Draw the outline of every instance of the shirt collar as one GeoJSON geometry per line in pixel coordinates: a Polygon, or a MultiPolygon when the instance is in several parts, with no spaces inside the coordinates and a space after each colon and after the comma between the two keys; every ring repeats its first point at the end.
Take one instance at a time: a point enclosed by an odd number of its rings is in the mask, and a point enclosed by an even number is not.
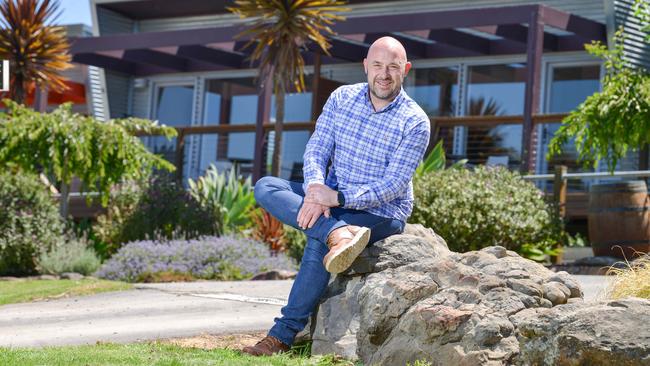
{"type": "Polygon", "coordinates": [[[365,99],[367,105],[373,113],[382,113],[390,110],[398,105],[404,98],[404,90],[402,86],[400,87],[400,91],[397,96],[393,100],[393,101],[380,110],[376,112],[370,98],[369,86],[366,82],[365,95],[365,99]]]}

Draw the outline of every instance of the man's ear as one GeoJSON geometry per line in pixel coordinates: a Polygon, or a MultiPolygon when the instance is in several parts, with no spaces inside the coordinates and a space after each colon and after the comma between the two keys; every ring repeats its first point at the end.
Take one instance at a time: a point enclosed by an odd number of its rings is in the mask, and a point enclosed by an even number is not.
{"type": "Polygon", "coordinates": [[[405,65],[405,72],[404,76],[406,77],[408,73],[412,66],[411,62],[407,62],[405,65]]]}
{"type": "Polygon", "coordinates": [[[368,74],[367,59],[368,58],[364,58],[363,63],[364,71],[366,75],[368,74]]]}

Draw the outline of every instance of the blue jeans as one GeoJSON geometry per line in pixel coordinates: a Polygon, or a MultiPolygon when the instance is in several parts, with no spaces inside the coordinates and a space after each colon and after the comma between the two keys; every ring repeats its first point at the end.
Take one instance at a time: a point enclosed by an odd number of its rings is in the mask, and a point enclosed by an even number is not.
{"type": "Polygon", "coordinates": [[[292,345],[296,334],[305,327],[309,318],[325,291],[330,278],[330,273],[325,270],[322,260],[329,250],[325,243],[330,232],[337,228],[348,225],[364,226],[371,228],[370,244],[394,234],[403,232],[405,223],[400,220],[378,216],[364,211],[340,208],[330,208],[331,217],[320,216],[312,227],[305,230],[298,227],[297,216],[302,205],[305,194],[301,183],[288,181],[280,178],[268,176],[260,179],[255,185],[255,196],[257,203],[272,215],[284,223],[304,232],[307,237],[307,243],[303,255],[299,271],[292,287],[288,300],[288,304],[281,309],[282,317],[274,319],[275,323],[268,334],[275,337],[287,345],[292,345]]]}

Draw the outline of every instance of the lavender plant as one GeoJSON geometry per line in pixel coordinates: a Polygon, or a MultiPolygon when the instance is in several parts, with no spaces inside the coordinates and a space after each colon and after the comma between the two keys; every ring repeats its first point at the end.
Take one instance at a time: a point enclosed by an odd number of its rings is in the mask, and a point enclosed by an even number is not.
{"type": "Polygon", "coordinates": [[[249,278],[256,273],[272,269],[295,270],[296,264],[283,253],[272,255],[265,244],[248,239],[226,236],[222,237],[206,236],[198,239],[188,240],[154,241],[149,240],[132,242],[124,246],[96,272],[96,276],[107,279],[131,282],[138,282],[157,273],[175,273],[181,275],[189,275],[193,278],[202,279],[237,280],[249,278]]]}

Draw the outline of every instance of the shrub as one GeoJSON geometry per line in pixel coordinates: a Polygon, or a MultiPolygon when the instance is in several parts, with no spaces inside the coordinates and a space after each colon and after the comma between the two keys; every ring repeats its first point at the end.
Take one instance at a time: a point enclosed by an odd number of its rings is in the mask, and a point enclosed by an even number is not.
{"type": "Polygon", "coordinates": [[[284,224],[284,235],[286,244],[286,248],[285,253],[296,261],[300,265],[303,254],[306,245],[307,239],[306,235],[301,231],[289,225],[284,224]]]}
{"type": "Polygon", "coordinates": [[[188,179],[189,191],[193,198],[198,202],[206,209],[213,211],[220,220],[220,226],[225,233],[230,233],[240,231],[247,228],[251,225],[251,214],[255,207],[254,191],[251,178],[244,179],[237,174],[233,166],[229,172],[219,172],[215,166],[211,165],[204,176],[195,181],[191,179],[188,179]]]}
{"type": "Polygon", "coordinates": [[[124,246],[100,268],[96,275],[107,279],[134,282],[152,279],[162,275],[176,274],[180,276],[188,273],[192,278],[203,279],[236,280],[248,278],[259,272],[275,269],[283,269],[288,270],[296,268],[294,263],[282,253],[272,256],[266,245],[249,239],[242,239],[229,236],[215,237],[207,236],[192,240],[152,241],[137,241],[124,246]]]}
{"type": "Polygon", "coordinates": [[[88,246],[88,241],[84,238],[80,238],[70,237],[66,242],[55,248],[49,253],[42,254],[40,260],[41,273],[56,274],[60,274],[66,272],[76,272],[85,275],[89,275],[95,272],[102,263],[94,250],[88,246]]]}
{"type": "Polygon", "coordinates": [[[168,174],[158,174],[152,176],[146,183],[140,184],[131,182],[121,185],[114,191],[106,214],[99,217],[97,226],[95,230],[97,238],[104,243],[100,251],[107,257],[113,254],[125,243],[136,240],[155,239],[187,239],[196,238],[202,235],[220,235],[218,213],[201,205],[179,184],[168,174]]]}
{"type": "Polygon", "coordinates": [[[282,252],[286,250],[286,240],[284,232],[284,224],[261,207],[251,212],[251,216],[253,223],[251,234],[250,234],[253,239],[267,244],[272,252],[282,252]]]}
{"type": "Polygon", "coordinates": [[[539,248],[548,248],[558,242],[561,235],[560,223],[554,210],[544,202],[542,194],[533,184],[525,181],[516,173],[511,172],[504,168],[492,168],[478,167],[472,171],[464,169],[450,169],[427,175],[415,180],[414,189],[416,200],[414,210],[409,222],[422,224],[433,229],[446,240],[452,250],[459,251],[475,250],[487,246],[500,245],[512,250],[529,253],[534,249],[533,253],[539,254],[539,248]]]}
{"type": "Polygon", "coordinates": [[[54,201],[48,194],[45,188],[36,176],[29,174],[5,173],[0,173],[0,275],[18,275],[33,274],[37,272],[39,259],[42,254],[48,252],[63,240],[63,224],[54,201]]]}

